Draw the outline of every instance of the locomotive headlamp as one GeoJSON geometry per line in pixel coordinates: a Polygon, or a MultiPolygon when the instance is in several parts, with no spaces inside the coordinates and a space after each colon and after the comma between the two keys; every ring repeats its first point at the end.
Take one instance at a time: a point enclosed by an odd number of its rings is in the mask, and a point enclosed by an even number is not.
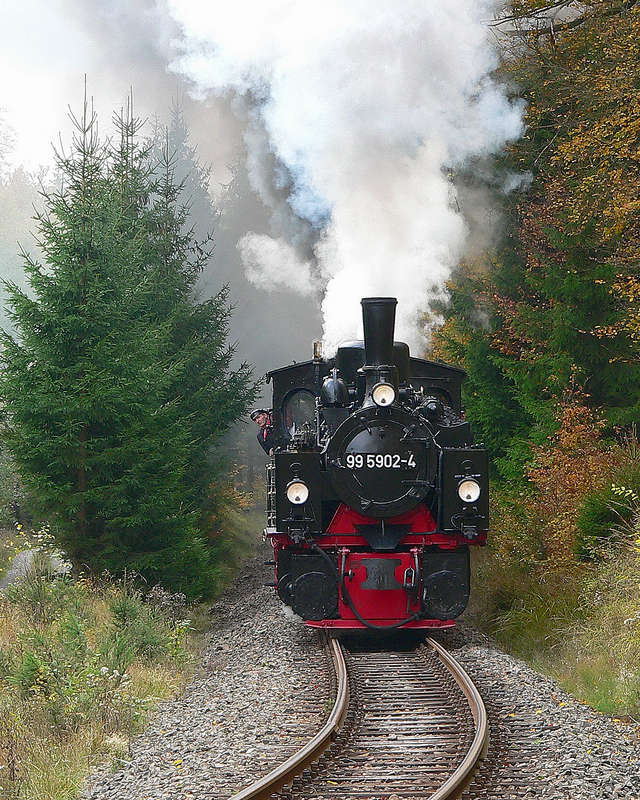
{"type": "Polygon", "coordinates": [[[287,497],[292,504],[299,505],[304,503],[308,500],[309,492],[307,485],[300,480],[294,480],[288,484],[286,491],[287,497]]]}
{"type": "Polygon", "coordinates": [[[375,404],[380,407],[385,407],[390,405],[396,400],[396,393],[394,387],[390,384],[381,382],[375,385],[371,393],[371,396],[375,404]]]}
{"type": "Polygon", "coordinates": [[[465,479],[458,485],[458,495],[463,502],[476,502],[480,495],[481,491],[479,483],[473,479],[465,479]]]}

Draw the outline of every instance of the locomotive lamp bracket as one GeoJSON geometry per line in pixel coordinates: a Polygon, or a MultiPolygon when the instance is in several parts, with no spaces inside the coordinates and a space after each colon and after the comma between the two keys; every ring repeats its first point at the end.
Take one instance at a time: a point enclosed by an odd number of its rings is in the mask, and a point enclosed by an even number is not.
{"type": "Polygon", "coordinates": [[[284,517],[282,521],[288,524],[292,524],[294,527],[307,524],[305,529],[308,528],[308,524],[312,524],[315,520],[314,517],[311,517],[305,514],[301,514],[298,516],[292,516],[284,517]]]}
{"type": "Polygon", "coordinates": [[[403,583],[402,585],[405,590],[414,589],[416,584],[416,573],[413,567],[409,567],[404,570],[403,579],[403,583]]]}
{"type": "Polygon", "coordinates": [[[290,528],[288,532],[289,536],[296,545],[304,544],[309,542],[309,537],[307,529],[295,528],[290,528]]]}
{"type": "Polygon", "coordinates": [[[459,528],[464,538],[470,541],[476,538],[479,534],[478,522],[482,520],[482,516],[479,516],[477,507],[473,506],[464,509],[464,513],[455,515],[451,519],[451,525],[459,528]]]}

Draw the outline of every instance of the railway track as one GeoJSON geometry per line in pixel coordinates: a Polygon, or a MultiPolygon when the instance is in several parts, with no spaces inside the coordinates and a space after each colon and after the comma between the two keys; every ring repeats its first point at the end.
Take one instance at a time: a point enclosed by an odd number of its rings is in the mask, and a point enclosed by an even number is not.
{"type": "Polygon", "coordinates": [[[357,644],[344,649],[335,639],[330,642],[336,675],[336,699],[328,719],[320,731],[297,752],[267,775],[233,796],[232,800],[277,797],[288,800],[348,798],[373,800],[427,797],[438,800],[457,797],[468,783],[488,744],[488,724],[483,701],[468,675],[449,653],[429,638],[424,645],[372,649],[357,644]]]}

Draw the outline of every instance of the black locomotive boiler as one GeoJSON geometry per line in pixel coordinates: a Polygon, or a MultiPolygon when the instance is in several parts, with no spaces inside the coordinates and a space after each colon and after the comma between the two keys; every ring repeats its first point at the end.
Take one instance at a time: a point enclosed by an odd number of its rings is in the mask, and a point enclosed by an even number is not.
{"type": "Polygon", "coordinates": [[[431,628],[451,626],[467,605],[470,589],[469,545],[485,545],[488,526],[488,466],[486,449],[475,445],[461,409],[461,386],[465,373],[457,367],[410,356],[408,345],[394,341],[396,298],[363,298],[364,341],[343,343],[331,359],[316,358],[271,371],[266,378],[273,383],[272,423],[282,439],[267,465],[267,536],[274,549],[275,585],[282,601],[311,626],[330,628],[431,628]]]}

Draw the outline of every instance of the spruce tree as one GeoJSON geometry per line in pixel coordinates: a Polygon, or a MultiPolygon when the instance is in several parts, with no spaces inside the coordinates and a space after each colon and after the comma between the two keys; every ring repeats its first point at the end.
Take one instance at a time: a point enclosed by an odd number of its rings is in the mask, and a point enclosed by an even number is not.
{"type": "Polygon", "coordinates": [[[207,190],[209,172],[199,161],[195,148],[190,143],[186,126],[180,107],[173,108],[170,128],[156,130],[153,144],[155,177],[153,201],[149,221],[151,230],[149,252],[156,261],[159,276],[158,289],[167,295],[166,301],[172,308],[171,317],[172,331],[171,346],[181,369],[175,374],[170,399],[178,398],[184,417],[190,420],[192,449],[184,497],[202,511],[215,499],[211,494],[224,460],[220,456],[220,433],[238,419],[255,396],[257,388],[251,381],[249,366],[243,362],[234,368],[234,348],[227,344],[231,314],[228,286],[224,286],[208,298],[199,297],[200,278],[213,252],[212,226],[218,217],[207,190]],[[167,282],[166,273],[181,276],[177,283],[167,282]]]}
{"type": "Polygon", "coordinates": [[[180,186],[174,183],[169,153],[158,170],[150,145],[139,142],[140,123],[130,111],[118,116],[116,145],[100,142],[96,119],[85,104],[83,115],[74,121],[76,131],[69,153],[57,154],[61,188],[44,194],[45,211],[37,217],[38,240],[44,263],[24,256],[31,293],[9,284],[9,309],[18,334],[3,334],[3,371],[0,380],[6,442],[43,515],[50,518],[62,547],[76,563],[95,571],[132,569],[198,595],[211,589],[217,567],[197,524],[208,475],[205,451],[250,402],[252,389],[248,369],[230,370],[231,350],[226,343],[229,311],[224,293],[201,304],[192,296],[196,277],[207,254],[189,233],[187,208],[180,205],[180,186]]]}

